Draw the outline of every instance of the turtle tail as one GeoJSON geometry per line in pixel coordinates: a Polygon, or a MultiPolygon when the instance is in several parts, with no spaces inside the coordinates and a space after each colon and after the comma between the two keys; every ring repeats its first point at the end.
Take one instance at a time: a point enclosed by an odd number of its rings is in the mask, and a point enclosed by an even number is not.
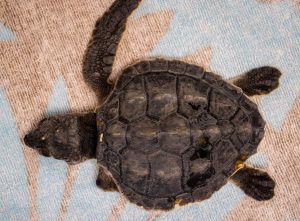
{"type": "Polygon", "coordinates": [[[106,97],[111,91],[113,87],[112,83],[108,82],[109,75],[111,74],[117,48],[123,33],[124,33],[127,21],[127,19],[133,11],[139,4],[143,0],[116,0],[104,14],[104,15],[97,20],[90,40],[86,49],[83,61],[83,74],[84,78],[87,83],[95,92],[98,96],[100,100],[106,97]]]}

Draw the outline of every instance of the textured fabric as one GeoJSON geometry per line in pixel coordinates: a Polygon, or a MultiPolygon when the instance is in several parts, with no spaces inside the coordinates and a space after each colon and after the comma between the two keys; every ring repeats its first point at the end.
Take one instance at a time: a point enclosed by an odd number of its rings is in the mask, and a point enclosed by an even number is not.
{"type": "Polygon", "coordinates": [[[259,202],[245,196],[243,192],[230,182],[208,200],[165,213],[146,211],[127,202],[125,198],[118,193],[106,193],[98,189],[95,183],[97,172],[95,159],[75,166],[69,166],[63,162],[42,157],[24,145],[22,137],[43,115],[75,111],[92,110],[97,106],[96,98],[90,88],[85,85],[81,73],[82,57],[96,20],[109,6],[114,0],[89,0],[85,1],[73,0],[56,1],[38,0],[0,1],[0,220],[204,220],[300,220],[300,98],[300,2],[296,0],[218,0],[214,1],[194,0],[145,0],[130,18],[128,26],[119,48],[111,79],[116,79],[122,68],[137,60],[154,56],[178,58],[210,69],[228,79],[258,66],[269,65],[279,68],[283,74],[279,89],[267,96],[253,98],[267,122],[266,133],[257,153],[248,161],[257,166],[266,169],[276,182],[275,196],[271,201],[259,202]]]}

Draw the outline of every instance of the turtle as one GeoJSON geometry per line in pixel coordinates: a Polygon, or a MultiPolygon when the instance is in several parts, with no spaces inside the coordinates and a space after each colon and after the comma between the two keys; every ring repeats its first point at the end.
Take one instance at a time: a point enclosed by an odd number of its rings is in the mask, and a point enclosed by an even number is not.
{"type": "Polygon", "coordinates": [[[99,173],[95,185],[106,191],[119,191],[131,202],[146,209],[168,210],[194,202],[199,202],[209,198],[229,181],[233,181],[249,196],[259,201],[271,199],[274,195],[275,182],[268,173],[245,163],[248,158],[257,152],[257,148],[264,135],[265,122],[257,106],[249,97],[268,94],[278,87],[281,73],[276,67],[267,66],[255,68],[233,79],[225,80],[218,75],[199,66],[176,59],[152,58],[135,62],[124,69],[115,83],[108,80],[111,73],[118,45],[126,27],[127,19],[138,6],[142,0],[116,0],[110,7],[97,21],[83,59],[83,77],[103,103],[94,111],[45,117],[30,131],[24,137],[24,143],[44,156],[63,160],[70,164],[76,164],[89,159],[96,159],[99,166],[99,173]]]}

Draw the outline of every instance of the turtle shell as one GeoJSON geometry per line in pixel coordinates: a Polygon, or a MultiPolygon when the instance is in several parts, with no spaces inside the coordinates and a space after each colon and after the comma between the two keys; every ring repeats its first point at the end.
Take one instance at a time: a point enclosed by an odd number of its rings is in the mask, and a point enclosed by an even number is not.
{"type": "Polygon", "coordinates": [[[184,204],[209,198],[213,193],[223,186],[235,171],[237,161],[246,159],[255,152],[264,134],[264,121],[258,111],[257,106],[246,97],[240,89],[224,81],[220,77],[197,66],[178,61],[157,60],[143,61],[131,66],[124,70],[111,94],[103,106],[98,110],[97,117],[99,133],[99,139],[97,151],[97,159],[112,175],[119,188],[127,197],[130,201],[149,209],[172,209],[176,203],[184,204]]]}

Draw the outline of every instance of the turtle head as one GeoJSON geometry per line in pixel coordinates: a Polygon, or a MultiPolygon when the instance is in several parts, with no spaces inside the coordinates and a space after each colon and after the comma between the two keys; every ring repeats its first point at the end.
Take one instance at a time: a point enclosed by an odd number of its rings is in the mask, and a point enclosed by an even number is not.
{"type": "Polygon", "coordinates": [[[43,119],[38,123],[37,127],[30,132],[24,137],[24,141],[26,145],[37,150],[41,154],[45,156],[52,156],[57,159],[65,160],[69,163],[75,163],[80,162],[88,158],[92,158],[96,149],[97,141],[97,133],[96,122],[92,122],[91,114],[81,115],[69,115],[49,117],[43,119]]]}

